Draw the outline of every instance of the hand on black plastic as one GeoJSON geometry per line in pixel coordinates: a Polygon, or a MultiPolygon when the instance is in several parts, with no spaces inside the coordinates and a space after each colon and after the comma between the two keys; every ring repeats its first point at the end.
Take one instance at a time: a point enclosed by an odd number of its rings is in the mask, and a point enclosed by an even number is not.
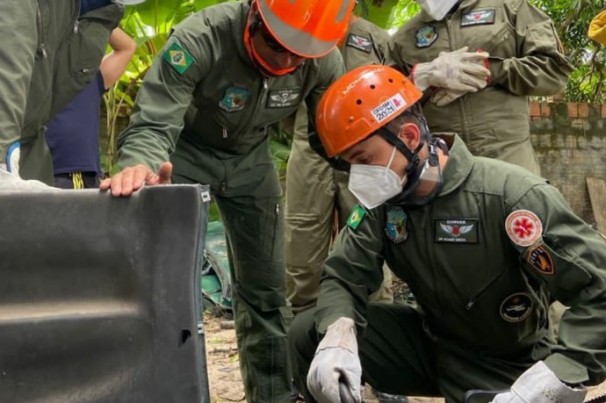
{"type": "Polygon", "coordinates": [[[125,168],[115,175],[102,181],[100,187],[102,191],[110,189],[113,196],[129,196],[135,191],[145,186],[150,186],[162,184],[171,184],[172,166],[171,162],[164,162],[160,167],[158,173],[153,172],[150,168],[142,164],[125,168]]]}

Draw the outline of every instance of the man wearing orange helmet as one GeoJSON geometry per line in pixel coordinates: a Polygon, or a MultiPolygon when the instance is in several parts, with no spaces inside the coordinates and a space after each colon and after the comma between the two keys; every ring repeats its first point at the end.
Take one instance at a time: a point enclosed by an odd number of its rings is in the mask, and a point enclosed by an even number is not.
{"type": "Polygon", "coordinates": [[[460,402],[470,389],[505,390],[494,397],[493,403],[581,403],[586,393],[584,386],[602,382],[606,377],[606,247],[601,235],[575,215],[555,187],[524,169],[502,161],[472,156],[461,139],[453,133],[431,134],[418,102],[422,94],[403,74],[386,66],[363,66],[342,76],[325,92],[317,111],[317,129],[327,155],[350,163],[350,188],[361,203],[353,211],[325,264],[317,307],[297,315],[289,331],[289,348],[295,383],[308,402],[338,402],[349,393],[359,403],[361,379],[380,390],[401,395],[445,396],[447,402],[460,402]],[[419,305],[368,303],[368,297],[382,282],[382,267],[385,261],[410,287],[419,305]],[[553,299],[570,306],[561,321],[559,334],[556,339],[547,312],[553,299]]]}
{"type": "Polygon", "coordinates": [[[217,202],[226,231],[233,284],[233,303],[241,369],[247,400],[251,402],[286,402],[289,396],[290,376],[286,361],[286,329],[289,313],[285,296],[285,277],[281,190],[269,148],[268,127],[295,112],[303,101],[315,112],[321,94],[344,70],[342,59],[336,47],[346,30],[355,0],[254,0],[250,2],[228,2],[206,8],[183,21],[173,32],[163,50],[146,76],[137,98],[130,124],[118,139],[119,165],[123,170],[101,184],[101,189],[110,189],[113,196],[127,196],[144,185],[173,182],[209,184],[217,202]]]}

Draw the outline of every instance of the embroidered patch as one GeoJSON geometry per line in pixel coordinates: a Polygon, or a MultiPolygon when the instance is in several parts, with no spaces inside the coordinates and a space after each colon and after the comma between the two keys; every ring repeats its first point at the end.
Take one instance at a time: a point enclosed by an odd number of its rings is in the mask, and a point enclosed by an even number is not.
{"type": "Polygon", "coordinates": [[[191,65],[195,63],[195,58],[186,50],[180,46],[177,42],[173,42],[169,48],[165,51],[164,56],[164,60],[173,68],[180,74],[184,74],[188,70],[191,65]]]}
{"type": "Polygon", "coordinates": [[[460,243],[473,244],[478,243],[478,220],[472,219],[445,219],[443,220],[435,220],[435,235],[434,242],[453,243],[460,243]]]}
{"type": "Polygon", "coordinates": [[[407,104],[401,94],[396,94],[371,111],[376,121],[379,123],[391,116],[404,110],[407,104]]]}
{"type": "Polygon", "coordinates": [[[430,46],[438,39],[439,35],[434,26],[427,25],[417,30],[416,35],[416,46],[419,48],[425,48],[430,46]]]}
{"type": "Polygon", "coordinates": [[[494,9],[484,9],[482,10],[476,10],[469,13],[463,15],[461,21],[461,27],[465,27],[479,25],[485,25],[494,24],[495,20],[496,10],[494,9]]]}
{"type": "Polygon", "coordinates": [[[405,241],[408,237],[408,233],[406,227],[408,217],[405,211],[401,207],[393,206],[395,207],[390,207],[386,214],[386,225],[385,230],[388,238],[393,242],[397,244],[405,241]]]}
{"type": "Polygon", "coordinates": [[[276,90],[270,90],[267,101],[267,108],[285,108],[295,106],[299,104],[300,93],[300,89],[280,89],[276,90]]]}
{"type": "Polygon", "coordinates": [[[503,319],[509,322],[513,322],[514,323],[523,321],[531,314],[533,306],[533,301],[529,294],[525,293],[515,293],[506,298],[500,305],[500,314],[503,319]]]}
{"type": "Polygon", "coordinates": [[[549,275],[553,275],[555,271],[553,260],[551,255],[545,248],[542,243],[533,247],[529,252],[526,259],[530,264],[533,267],[537,270],[542,274],[549,275]]]}
{"type": "Polygon", "coordinates": [[[349,217],[346,224],[351,228],[355,230],[363,220],[366,214],[366,210],[360,205],[359,204],[354,207],[352,212],[349,217]]]}
{"type": "Polygon", "coordinates": [[[349,34],[347,40],[346,45],[365,52],[370,53],[373,47],[373,41],[369,38],[353,34],[349,34]]]}
{"type": "Polygon", "coordinates": [[[542,224],[538,216],[534,213],[528,210],[520,209],[509,214],[506,220],[505,225],[508,236],[514,244],[525,247],[532,245],[542,237],[542,224]]]}
{"type": "Polygon", "coordinates": [[[241,86],[234,85],[236,86],[231,86],[226,89],[222,99],[219,102],[219,107],[227,112],[231,112],[240,111],[244,109],[248,100],[250,96],[250,92],[248,88],[241,86]]]}

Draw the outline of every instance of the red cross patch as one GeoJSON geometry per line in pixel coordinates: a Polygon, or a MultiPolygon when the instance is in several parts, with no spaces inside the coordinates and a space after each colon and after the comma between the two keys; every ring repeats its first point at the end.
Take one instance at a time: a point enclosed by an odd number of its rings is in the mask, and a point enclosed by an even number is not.
{"type": "Polygon", "coordinates": [[[525,247],[532,245],[542,237],[542,223],[536,214],[528,210],[521,209],[511,212],[505,222],[506,231],[509,237],[514,244],[525,247]]]}

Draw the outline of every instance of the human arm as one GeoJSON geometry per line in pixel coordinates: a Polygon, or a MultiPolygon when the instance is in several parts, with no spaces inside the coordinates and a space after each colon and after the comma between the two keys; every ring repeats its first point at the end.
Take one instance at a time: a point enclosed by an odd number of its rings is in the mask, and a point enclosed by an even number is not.
{"type": "Polygon", "coordinates": [[[345,66],[341,54],[335,49],[327,56],[320,61],[320,66],[318,70],[320,77],[310,93],[305,100],[307,107],[309,117],[308,122],[308,140],[311,148],[334,167],[338,169],[344,170],[348,169],[348,165],[343,161],[337,160],[333,158],[328,158],[316,130],[315,119],[315,115],[317,107],[324,92],[336,79],[345,73],[345,66]]]}
{"type": "Polygon", "coordinates": [[[105,89],[108,89],[116,83],[124,72],[136,50],[136,42],[131,38],[120,28],[116,28],[112,32],[109,38],[109,45],[113,50],[103,58],[101,62],[100,69],[103,79],[105,89]]]}
{"type": "Polygon", "coordinates": [[[143,85],[138,94],[129,126],[118,138],[119,165],[122,171],[102,183],[101,189],[106,190],[116,185],[111,194],[127,196],[145,184],[165,183],[170,172],[169,156],[174,150],[184,123],[184,116],[192,101],[194,89],[209,67],[209,63],[193,49],[199,50],[204,46],[200,44],[194,47],[191,40],[173,35],[146,75],[143,85]]]}
{"type": "Polygon", "coordinates": [[[0,49],[0,86],[2,93],[0,100],[0,165],[5,165],[9,147],[20,139],[24,120],[27,97],[31,81],[37,47],[37,31],[36,22],[37,0],[3,0],[0,4],[0,37],[6,38],[6,42],[0,49]]]}
{"type": "Polygon", "coordinates": [[[508,15],[508,19],[515,28],[516,54],[509,57],[500,57],[493,55],[492,49],[483,49],[492,55],[489,59],[491,76],[490,85],[501,86],[517,95],[551,95],[559,93],[565,88],[569,75],[575,68],[567,61],[551,19],[537,8],[529,4],[527,0],[505,2],[505,9],[508,15]]]}
{"type": "Polygon", "coordinates": [[[307,379],[307,384],[310,391],[319,402],[339,402],[339,383],[347,387],[356,401],[360,401],[360,390],[361,366],[358,355],[357,344],[357,335],[361,334],[366,324],[365,313],[368,296],[381,286],[382,278],[382,256],[381,251],[383,243],[382,221],[367,216],[379,211],[379,216],[384,213],[381,208],[368,212],[358,205],[348,220],[348,225],[340,232],[335,246],[325,264],[316,314],[316,325],[319,334],[323,336],[310,367],[307,379]]]}
{"type": "Polygon", "coordinates": [[[606,339],[603,335],[606,331],[606,243],[599,233],[573,213],[561,194],[553,186],[542,184],[533,187],[516,200],[509,201],[511,211],[526,210],[532,211],[540,220],[542,227],[542,236],[530,246],[520,246],[518,242],[511,241],[520,256],[524,272],[531,282],[539,284],[550,296],[570,308],[565,311],[559,326],[557,345],[551,349],[551,354],[544,358],[545,363],[561,381],[571,385],[581,384],[590,385],[597,384],[606,379],[606,339]]]}

